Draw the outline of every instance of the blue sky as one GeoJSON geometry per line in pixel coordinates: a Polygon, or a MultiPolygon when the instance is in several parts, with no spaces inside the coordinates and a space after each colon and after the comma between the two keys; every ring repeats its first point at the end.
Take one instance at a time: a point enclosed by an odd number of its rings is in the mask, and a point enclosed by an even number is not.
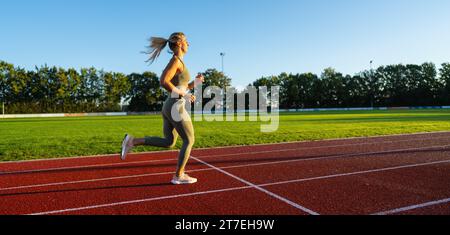
{"type": "Polygon", "coordinates": [[[450,1],[446,0],[173,0],[169,1],[139,0],[45,0],[33,1],[18,0],[3,2],[0,17],[2,28],[0,36],[0,59],[28,69],[45,64],[66,68],[71,67],[77,68],[94,66],[99,69],[126,73],[152,71],[160,75],[170,56],[165,50],[157,61],[151,65],[145,63],[146,57],[142,52],[147,44],[147,39],[152,36],[168,37],[171,33],[180,31],[186,34],[191,45],[189,53],[184,57],[192,75],[210,68],[221,70],[220,52],[225,52],[224,63],[225,73],[232,78],[234,86],[244,86],[263,76],[277,75],[282,72],[295,73],[311,72],[319,74],[327,67],[332,67],[341,72],[352,75],[368,68],[370,60],[374,60],[374,66],[401,63],[414,63],[433,62],[439,65],[444,62],[450,62],[450,1]]]}

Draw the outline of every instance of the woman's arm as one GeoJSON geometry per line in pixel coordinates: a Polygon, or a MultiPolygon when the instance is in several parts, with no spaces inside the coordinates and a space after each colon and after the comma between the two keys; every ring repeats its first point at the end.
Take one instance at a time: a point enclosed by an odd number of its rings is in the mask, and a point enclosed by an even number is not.
{"type": "Polygon", "coordinates": [[[194,81],[189,84],[188,87],[189,90],[193,89],[199,85],[200,85],[204,82],[204,78],[202,74],[200,72],[196,77],[194,81]]]}
{"type": "Polygon", "coordinates": [[[169,93],[173,93],[173,92],[179,95],[180,96],[185,96],[186,92],[177,88],[171,81],[172,79],[175,75],[178,69],[182,65],[180,61],[173,57],[163,72],[160,79],[160,83],[162,87],[166,89],[169,93]]]}
{"type": "Polygon", "coordinates": [[[188,84],[188,90],[191,90],[195,88],[196,86],[195,85],[195,81],[194,81],[188,84]]]}

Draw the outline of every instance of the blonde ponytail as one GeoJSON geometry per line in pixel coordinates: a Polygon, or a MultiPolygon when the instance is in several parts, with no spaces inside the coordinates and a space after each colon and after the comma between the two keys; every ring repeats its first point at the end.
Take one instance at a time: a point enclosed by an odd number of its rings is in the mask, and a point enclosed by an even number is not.
{"type": "Polygon", "coordinates": [[[149,59],[145,62],[148,62],[153,63],[159,56],[161,52],[166,46],[168,43],[171,50],[174,51],[174,50],[176,46],[176,42],[182,39],[182,37],[185,37],[184,33],[178,32],[172,34],[169,39],[167,39],[159,37],[151,37],[149,41],[150,41],[150,46],[147,47],[148,51],[144,53],[149,55],[149,59]]]}
{"type": "Polygon", "coordinates": [[[153,63],[160,54],[163,49],[164,49],[168,42],[168,40],[164,38],[156,37],[151,37],[149,41],[150,41],[149,51],[145,53],[148,54],[150,56],[148,60],[145,62],[148,62],[153,63]]]}

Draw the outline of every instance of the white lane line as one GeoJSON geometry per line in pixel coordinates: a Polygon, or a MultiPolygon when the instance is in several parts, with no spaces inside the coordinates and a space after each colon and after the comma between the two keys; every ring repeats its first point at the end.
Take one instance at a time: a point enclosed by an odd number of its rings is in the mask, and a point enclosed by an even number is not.
{"type": "MultiPolygon", "coordinates": [[[[443,148],[450,147],[450,145],[445,145],[443,146],[435,146],[424,148],[416,148],[402,149],[390,151],[371,152],[365,153],[345,154],[327,157],[305,158],[300,159],[273,161],[261,163],[256,163],[240,165],[236,165],[221,167],[221,169],[241,168],[246,167],[254,166],[271,165],[306,161],[325,160],[341,158],[350,157],[367,157],[368,155],[379,154],[394,154],[400,152],[406,151],[421,150],[427,150],[443,148]]],[[[0,188],[0,191],[14,190],[30,188],[46,187],[51,186],[65,185],[83,183],[88,183],[114,180],[135,178],[152,176],[161,175],[173,174],[173,172],[159,172],[155,173],[143,174],[136,175],[132,175],[113,177],[91,179],[74,181],[59,182],[53,183],[40,184],[30,185],[17,186],[5,188],[0,188]]],[[[192,172],[209,171],[214,169],[208,168],[204,169],[191,170],[187,173],[192,172]]],[[[371,157],[377,157],[376,155],[371,157]]]]}
{"type": "Polygon", "coordinates": [[[262,187],[282,184],[295,183],[307,181],[324,179],[340,177],[356,175],[362,174],[373,173],[377,172],[394,170],[424,166],[439,164],[444,163],[450,163],[450,160],[443,160],[441,161],[437,161],[424,163],[412,164],[405,165],[399,166],[382,168],[369,170],[353,172],[348,173],[344,173],[329,175],[314,177],[302,179],[291,180],[272,183],[262,184],[258,185],[262,187]]]}
{"type": "Polygon", "coordinates": [[[138,200],[126,201],[119,202],[107,204],[96,205],[84,207],[74,208],[59,210],[50,211],[34,213],[28,215],[45,215],[63,213],[85,210],[116,206],[123,205],[131,204],[140,203],[159,200],[171,199],[175,198],[192,196],[208,194],[215,193],[231,191],[233,191],[250,188],[249,186],[244,186],[242,187],[238,187],[230,188],[215,190],[205,191],[193,193],[175,195],[158,197],[142,199],[138,200]]]}
{"type": "MultiPolygon", "coordinates": [[[[4,188],[0,188],[0,191],[5,191],[22,189],[33,188],[46,187],[53,186],[68,185],[72,184],[89,183],[95,182],[108,181],[126,179],[145,177],[153,176],[162,175],[174,174],[173,170],[172,172],[162,172],[145,174],[131,175],[113,177],[101,178],[83,180],[71,181],[60,182],[30,185],[17,186],[13,187],[4,188]]],[[[189,172],[209,171],[211,170],[207,168],[203,169],[197,169],[189,172]]]]}
{"type": "MultiPolygon", "coordinates": [[[[444,131],[424,132],[411,133],[403,134],[398,134],[380,135],[365,137],[359,137],[337,138],[327,139],[316,141],[317,140],[294,141],[281,142],[273,143],[267,143],[247,145],[237,145],[218,147],[214,147],[196,148],[196,150],[224,149],[225,148],[238,148],[252,146],[269,146],[273,145],[296,144],[314,142],[321,142],[340,141],[366,139],[370,140],[373,139],[375,140],[380,138],[393,137],[398,137],[409,136],[413,137],[422,135],[445,134],[447,133],[450,134],[450,131],[444,131]]],[[[118,156],[118,154],[104,154],[100,155],[83,156],[75,157],[68,157],[45,159],[40,159],[24,160],[16,161],[0,162],[0,165],[4,164],[17,163],[17,164],[31,162],[37,162],[54,161],[75,159],[98,158],[118,156]]],[[[161,150],[163,151],[140,152],[136,154],[139,154],[165,153],[168,152],[177,152],[177,150],[161,150]]],[[[430,137],[426,139],[431,139],[430,137]]],[[[415,138],[411,140],[416,140],[415,138]]],[[[419,140],[419,138],[416,139],[419,140]]]]}
{"type": "MultiPolygon", "coordinates": [[[[4,172],[0,172],[0,177],[3,175],[19,174],[28,173],[40,173],[50,171],[75,170],[80,170],[101,167],[126,166],[130,166],[142,164],[161,162],[172,161],[177,161],[177,158],[173,158],[169,159],[165,159],[144,161],[128,162],[121,163],[101,164],[87,165],[79,166],[63,167],[53,168],[39,169],[18,171],[4,172]]],[[[293,151],[305,149],[322,149],[352,146],[376,145],[383,144],[398,143],[405,142],[409,142],[412,140],[401,140],[397,141],[387,141],[364,143],[346,144],[326,146],[306,147],[291,148],[287,149],[273,150],[258,151],[238,153],[224,154],[211,155],[200,158],[205,159],[221,157],[228,156],[237,156],[258,154],[293,151]]],[[[441,137],[437,138],[431,138],[426,140],[431,140],[450,139],[447,137],[441,137]]]]}
{"type": "Polygon", "coordinates": [[[163,162],[170,161],[174,161],[178,160],[175,158],[171,158],[173,159],[165,159],[155,160],[143,161],[127,162],[119,163],[97,164],[91,165],[75,166],[67,167],[47,168],[43,169],[25,170],[21,171],[1,172],[0,170],[0,176],[5,175],[19,174],[30,173],[39,173],[53,171],[74,170],[81,170],[93,168],[104,167],[125,166],[123,167],[130,166],[139,165],[145,163],[163,162]]]}
{"type": "MultiPolygon", "coordinates": [[[[377,145],[384,144],[391,144],[405,142],[411,142],[411,140],[401,140],[397,141],[387,141],[368,143],[357,143],[353,144],[337,145],[324,146],[306,147],[301,147],[284,149],[276,150],[271,150],[255,151],[239,153],[220,154],[214,155],[210,155],[202,157],[203,156],[201,156],[197,158],[203,159],[207,159],[220,157],[231,156],[238,156],[247,155],[260,154],[278,152],[287,152],[291,151],[307,149],[307,150],[312,149],[320,149],[335,148],[339,147],[356,146],[377,145]]],[[[450,138],[446,137],[442,137],[444,138],[435,138],[431,140],[435,141],[433,140],[448,139],[450,142],[450,138]]],[[[428,146],[424,146],[421,148],[428,148],[428,146]]]]}
{"type": "MultiPolygon", "coordinates": [[[[223,189],[207,191],[185,194],[167,196],[150,198],[136,200],[116,202],[117,203],[102,204],[83,207],[73,208],[58,210],[39,212],[30,215],[45,215],[76,211],[80,211],[84,210],[100,208],[131,204],[145,202],[159,200],[174,198],[191,196],[205,194],[229,191],[235,191],[244,189],[253,188],[253,186],[242,186],[244,187],[239,187],[223,189]]],[[[262,184],[256,185],[260,187],[265,187],[275,185],[279,185],[300,182],[339,177],[353,175],[363,174],[375,172],[389,171],[391,170],[411,168],[421,166],[432,165],[444,163],[450,163],[450,159],[445,161],[440,161],[417,164],[406,165],[397,167],[382,168],[365,171],[354,172],[342,174],[329,175],[325,176],[316,177],[285,181],[272,183],[262,184]]]]}
{"type": "Polygon", "coordinates": [[[214,166],[197,158],[190,156],[194,159],[216,170],[233,178],[241,182],[269,195],[286,203],[302,211],[312,215],[319,215],[318,213],[298,204],[287,199],[281,196],[262,188],[252,183],[232,174],[224,170],[214,166]]]}
{"type": "Polygon", "coordinates": [[[386,215],[398,213],[416,209],[424,208],[427,207],[441,204],[448,203],[450,202],[450,198],[440,200],[427,202],[425,203],[414,205],[409,206],[395,209],[381,212],[379,212],[372,215],[386,215]]]}

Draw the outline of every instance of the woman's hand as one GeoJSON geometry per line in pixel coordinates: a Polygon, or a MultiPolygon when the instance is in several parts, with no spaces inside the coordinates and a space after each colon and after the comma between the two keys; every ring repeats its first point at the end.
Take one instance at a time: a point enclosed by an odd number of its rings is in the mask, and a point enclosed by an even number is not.
{"type": "Polygon", "coordinates": [[[188,92],[182,89],[178,89],[177,87],[174,87],[170,95],[171,98],[179,98],[184,97],[189,94],[188,93],[188,92]]]}
{"type": "Polygon", "coordinates": [[[188,95],[188,92],[184,90],[179,89],[178,91],[178,95],[181,97],[186,97],[184,96],[188,95]]]}
{"type": "Polygon", "coordinates": [[[202,74],[200,73],[199,72],[195,79],[195,84],[200,84],[204,82],[204,78],[202,74]]]}
{"type": "Polygon", "coordinates": [[[198,73],[198,74],[193,82],[191,82],[188,86],[189,89],[193,89],[202,84],[204,81],[205,80],[202,74],[200,73],[198,73]]]}
{"type": "Polygon", "coordinates": [[[187,94],[183,97],[183,98],[191,103],[194,103],[196,100],[196,96],[189,93],[187,94]]]}
{"type": "Polygon", "coordinates": [[[193,103],[196,101],[196,96],[191,94],[189,98],[189,100],[192,104],[193,103]]]}

